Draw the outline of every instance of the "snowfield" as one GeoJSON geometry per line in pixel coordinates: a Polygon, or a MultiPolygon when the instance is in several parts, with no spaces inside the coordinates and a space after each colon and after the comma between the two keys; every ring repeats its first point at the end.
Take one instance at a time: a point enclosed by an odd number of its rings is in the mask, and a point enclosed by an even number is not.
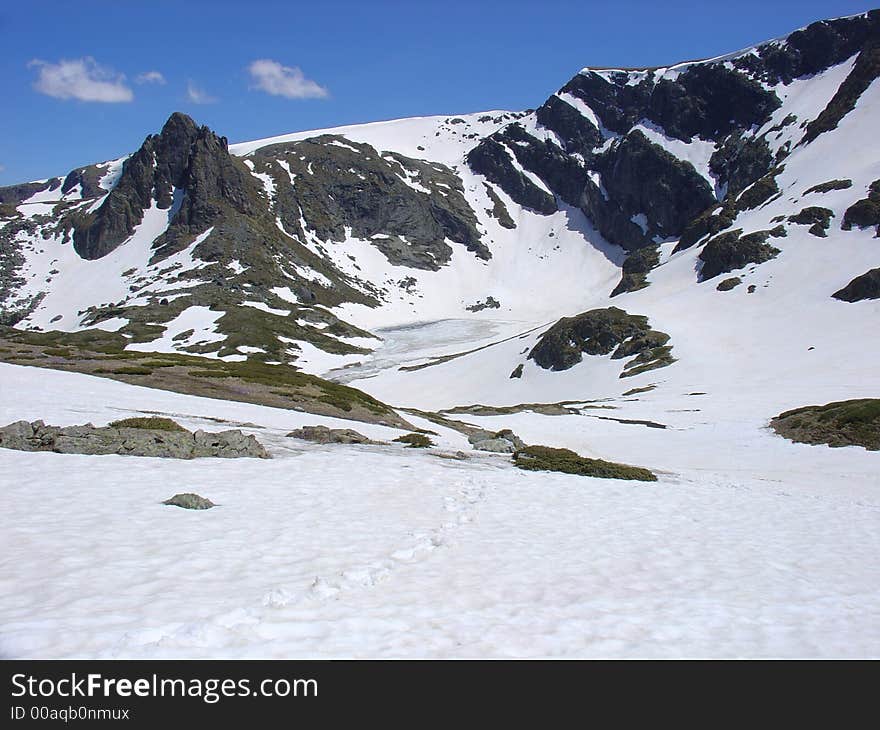
{"type": "MultiPolygon", "coordinates": [[[[427,452],[392,446],[318,446],[283,436],[299,424],[342,422],[289,411],[175,394],[82,375],[0,364],[3,423],[26,417],[64,426],[91,421],[98,425],[145,410],[170,415],[189,428],[242,428],[264,442],[275,458],[195,461],[0,451],[0,496],[6,524],[0,536],[0,655],[7,657],[481,657],[876,656],[880,651],[880,501],[877,496],[880,455],[853,448],[805,447],[765,434],[754,443],[774,441],[777,453],[796,452],[803,470],[767,472],[744,461],[733,474],[697,467],[705,445],[682,436],[667,443],[669,464],[688,452],[687,468],[662,470],[655,485],[516,470],[506,457],[472,452],[468,460],[438,458],[466,446],[462,436],[442,428],[438,448],[427,452]],[[180,491],[196,491],[220,506],[194,513],[159,503],[180,491]]],[[[524,433],[549,420],[560,435],[571,431],[564,418],[518,416],[512,423],[524,433]]],[[[400,433],[384,427],[346,423],[378,440],[400,433]]],[[[625,430],[640,427],[595,421],[625,430]]]]}

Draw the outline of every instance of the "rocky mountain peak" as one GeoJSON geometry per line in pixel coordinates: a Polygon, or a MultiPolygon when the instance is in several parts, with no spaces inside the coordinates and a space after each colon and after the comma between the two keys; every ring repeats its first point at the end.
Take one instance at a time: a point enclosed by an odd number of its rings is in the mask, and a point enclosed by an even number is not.
{"type": "Polygon", "coordinates": [[[95,212],[79,217],[74,224],[74,245],[78,254],[86,259],[96,259],[107,255],[131,235],[143,219],[144,211],[154,205],[160,209],[171,209],[177,202],[180,208],[172,212],[171,225],[181,228],[187,233],[194,227],[208,227],[224,201],[241,213],[253,212],[248,200],[248,193],[255,194],[256,189],[246,170],[229,155],[227,138],[218,136],[206,126],[198,126],[190,116],[175,111],[168,119],[159,134],[148,136],[138,151],[125,161],[119,181],[95,212]]]}

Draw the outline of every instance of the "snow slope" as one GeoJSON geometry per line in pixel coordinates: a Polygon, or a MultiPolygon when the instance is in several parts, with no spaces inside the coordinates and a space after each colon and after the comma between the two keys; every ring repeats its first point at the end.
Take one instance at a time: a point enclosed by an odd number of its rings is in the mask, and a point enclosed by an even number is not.
{"type": "MultiPolygon", "coordinates": [[[[630,417],[664,421],[663,415],[647,404],[663,392],[672,399],[694,391],[706,392],[718,401],[717,412],[692,418],[723,418],[728,409],[745,409],[757,425],[786,408],[854,397],[876,397],[880,391],[878,338],[866,337],[880,317],[880,299],[846,303],[829,296],[858,275],[879,265],[877,240],[872,229],[843,232],[839,228],[846,208],[880,175],[880,157],[863,153],[874,144],[874,122],[880,114],[880,85],[876,80],[839,125],[837,135],[822,135],[787,158],[785,169],[776,179],[782,195],[738,217],[734,226],[748,232],[772,228],[793,206],[822,205],[835,213],[827,239],[810,235],[806,226],[788,224],[786,237],[769,239],[782,252],[773,260],[703,282],[698,281],[700,247],[696,246],[671,255],[664,253],[662,264],[648,274],[649,287],[612,298],[603,291],[578,286],[582,306],[559,310],[559,315],[572,315],[593,307],[612,305],[650,318],[651,326],[669,334],[677,362],[669,367],[620,380],[620,361],[588,356],[567,372],[543,370],[525,356],[555,318],[536,316],[516,333],[508,325],[505,336],[522,334],[485,349],[413,372],[387,368],[365,380],[345,378],[353,385],[401,405],[437,410],[471,404],[509,405],[618,398],[627,390],[657,383],[659,391],[640,395],[640,402],[621,406],[630,417]],[[803,196],[803,192],[816,184],[835,178],[852,179],[852,189],[803,196]],[[743,283],[728,293],[714,288],[721,279],[737,274],[743,283]],[[521,379],[507,377],[518,364],[524,365],[521,379]]],[[[432,356],[472,350],[464,338],[432,356]]],[[[416,329],[409,347],[418,352],[420,336],[416,329]]],[[[555,289],[546,294],[551,301],[559,302],[555,289]]],[[[487,320],[498,310],[486,310],[487,320]]],[[[380,348],[373,358],[386,356],[380,348]]]]}
{"type": "MultiPolygon", "coordinates": [[[[242,422],[272,451],[273,459],[175,461],[134,457],[93,457],[0,450],[0,493],[7,526],[0,535],[0,655],[7,657],[133,657],[582,656],[876,656],[880,650],[878,498],[850,489],[824,448],[804,448],[803,462],[835,485],[815,494],[799,490],[799,475],[783,471],[768,478],[748,465],[732,476],[691,468],[662,473],[656,485],[516,471],[505,458],[487,455],[460,461],[394,446],[316,446],[282,436],[292,426],[328,420],[275,409],[160,392],[75,374],[2,364],[3,419],[43,417],[58,424],[105,421],[146,410],[172,414],[188,427],[226,428],[205,418],[242,422]],[[220,505],[206,512],[189,512],[159,504],[173,492],[192,489],[220,505]]],[[[851,470],[876,468],[878,454],[849,453],[851,470]]],[[[356,426],[376,437],[392,435],[388,428],[356,426]]],[[[443,433],[442,442],[454,449],[455,436],[443,433]]],[[[677,455],[694,447],[683,441],[677,455]]]]}

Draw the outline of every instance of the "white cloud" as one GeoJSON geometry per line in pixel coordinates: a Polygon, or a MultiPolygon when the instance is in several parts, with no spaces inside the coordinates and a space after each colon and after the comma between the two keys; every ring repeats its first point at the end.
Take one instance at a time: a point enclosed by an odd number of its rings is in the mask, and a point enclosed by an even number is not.
{"type": "Polygon", "coordinates": [[[328,90],[315,82],[305,77],[301,69],[297,67],[287,67],[276,61],[268,59],[260,59],[254,61],[248,66],[248,70],[254,83],[252,87],[263,91],[269,94],[293,99],[314,98],[326,98],[329,94],[328,90]]]}
{"type": "Polygon", "coordinates": [[[202,88],[189,81],[187,85],[187,98],[191,103],[200,104],[209,104],[217,102],[217,98],[210,95],[202,88]]]}
{"type": "Polygon", "coordinates": [[[78,59],[62,60],[55,64],[37,59],[31,61],[27,66],[37,68],[39,76],[32,86],[37,92],[59,99],[75,99],[83,101],[113,103],[133,101],[133,92],[124,82],[125,76],[105,67],[100,66],[91,56],[78,59]]]}
{"type": "Polygon", "coordinates": [[[136,83],[142,84],[149,83],[155,83],[161,85],[166,84],[166,79],[161,72],[154,70],[140,73],[135,79],[136,83]]]}

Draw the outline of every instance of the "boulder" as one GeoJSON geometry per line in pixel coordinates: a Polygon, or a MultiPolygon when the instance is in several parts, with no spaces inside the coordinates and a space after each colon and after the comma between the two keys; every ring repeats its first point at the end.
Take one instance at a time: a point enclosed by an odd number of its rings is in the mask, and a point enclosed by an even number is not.
{"type": "Polygon", "coordinates": [[[516,447],[508,440],[499,438],[493,438],[491,439],[486,439],[473,443],[474,449],[482,451],[501,453],[512,453],[516,451],[516,447]]]}
{"type": "Polygon", "coordinates": [[[666,346],[670,338],[666,333],[651,330],[647,316],[632,315],[614,306],[603,309],[595,309],[575,316],[561,319],[543,334],[527,356],[542,368],[557,371],[569,369],[581,361],[584,353],[591,355],[603,355],[612,354],[612,360],[652,353],[656,349],[666,346]]]}
{"type": "Polygon", "coordinates": [[[210,509],[216,505],[208,499],[194,493],[178,493],[161,504],[180,507],[185,509],[200,510],[210,509]]]}
{"type": "Polygon", "coordinates": [[[880,267],[869,271],[855,278],[844,287],[831,295],[835,298],[842,301],[853,302],[880,298],[880,267]]]}
{"type": "Polygon", "coordinates": [[[515,434],[510,429],[504,429],[494,433],[482,430],[471,435],[468,440],[475,450],[499,453],[512,453],[525,447],[525,443],[515,434]]]}
{"type": "Polygon", "coordinates": [[[758,231],[743,236],[741,228],[719,235],[709,240],[698,257],[703,262],[700,272],[701,281],[705,281],[721,274],[744,268],[750,264],[761,264],[776,257],[781,251],[765,242],[774,233],[769,230],[758,231]]]}
{"type": "Polygon", "coordinates": [[[288,433],[287,436],[318,443],[363,444],[373,443],[370,439],[356,431],[351,429],[331,429],[325,426],[320,425],[316,426],[305,426],[288,433]]]}

